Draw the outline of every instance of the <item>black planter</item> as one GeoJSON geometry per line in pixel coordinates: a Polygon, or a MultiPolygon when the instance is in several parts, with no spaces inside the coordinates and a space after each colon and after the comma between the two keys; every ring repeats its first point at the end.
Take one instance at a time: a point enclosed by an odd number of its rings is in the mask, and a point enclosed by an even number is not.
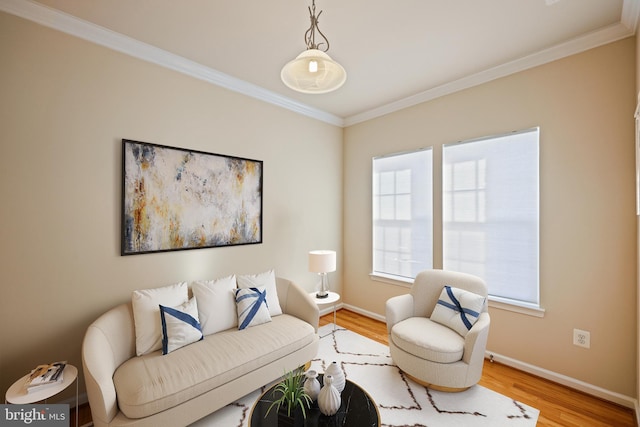
{"type": "Polygon", "coordinates": [[[291,411],[291,416],[287,415],[287,408],[282,406],[278,411],[278,427],[304,427],[304,416],[301,408],[299,406],[291,411]]]}

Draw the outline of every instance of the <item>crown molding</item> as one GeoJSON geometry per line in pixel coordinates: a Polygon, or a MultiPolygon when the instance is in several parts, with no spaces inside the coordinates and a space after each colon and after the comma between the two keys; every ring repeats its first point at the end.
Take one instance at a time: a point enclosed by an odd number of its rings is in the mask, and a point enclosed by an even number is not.
{"type": "MultiPolygon", "coordinates": [[[[610,43],[614,42],[633,35],[634,31],[621,23],[617,23],[585,35],[538,52],[462,78],[427,90],[417,94],[382,106],[368,111],[345,118],[344,125],[346,127],[369,120],[429,101],[503,77],[576,54],[610,43]]],[[[630,1],[637,4],[638,0],[625,0],[630,1]]]]}
{"type": "Polygon", "coordinates": [[[344,126],[344,120],[340,117],[315,108],[255,85],[231,76],[193,61],[158,48],[44,5],[28,0],[0,0],[0,10],[111,49],[142,60],[153,63],[224,88],[339,127],[344,126]]]}
{"type": "Polygon", "coordinates": [[[406,98],[357,114],[343,118],[299,102],[190,60],[57,10],[30,0],[0,0],[0,10],[134,57],[190,76],[227,89],[309,117],[339,127],[346,127],[369,120],[503,77],[541,65],[634,35],[637,28],[640,12],[640,0],[624,0],[620,22],[569,41],[524,57],[424,91],[406,98]]]}

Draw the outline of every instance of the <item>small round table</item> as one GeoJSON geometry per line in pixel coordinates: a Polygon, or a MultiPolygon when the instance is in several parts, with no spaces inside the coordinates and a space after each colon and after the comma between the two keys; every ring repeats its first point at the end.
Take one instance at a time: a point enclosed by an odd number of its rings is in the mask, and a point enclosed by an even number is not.
{"type": "MultiPolygon", "coordinates": [[[[306,412],[306,419],[300,420],[296,424],[304,427],[311,426],[323,427],[336,426],[363,427],[378,427],[380,423],[380,415],[376,404],[368,393],[355,383],[346,380],[344,389],[341,393],[341,407],[334,416],[326,416],[321,413],[316,402],[306,412]]],[[[270,405],[279,395],[274,396],[276,384],[264,392],[256,402],[251,410],[249,422],[249,427],[278,427],[278,412],[275,407],[267,414],[270,405]]],[[[319,374],[318,379],[322,383],[323,374],[319,374]]]]}
{"type": "Polygon", "coordinates": [[[329,304],[333,304],[333,313],[334,315],[333,330],[335,333],[336,323],[336,303],[340,300],[340,296],[338,293],[329,291],[327,297],[323,298],[319,298],[316,296],[317,292],[313,292],[309,294],[318,306],[329,304]]]}
{"type": "Polygon", "coordinates": [[[49,398],[63,391],[75,381],[76,385],[76,425],[78,425],[78,380],[77,382],[78,371],[76,367],[67,363],[62,374],[64,379],[58,384],[43,386],[43,388],[28,393],[25,385],[30,374],[27,374],[13,383],[7,391],[5,397],[5,403],[18,404],[30,404],[45,401],[49,398]]]}

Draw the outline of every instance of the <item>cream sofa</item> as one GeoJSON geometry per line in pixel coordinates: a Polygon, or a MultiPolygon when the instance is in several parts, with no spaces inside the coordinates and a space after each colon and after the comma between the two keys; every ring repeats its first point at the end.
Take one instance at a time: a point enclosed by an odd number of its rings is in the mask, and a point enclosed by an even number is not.
{"type": "Polygon", "coordinates": [[[165,355],[158,351],[136,357],[136,336],[131,302],[120,305],[105,313],[89,326],[84,339],[82,350],[83,367],[88,397],[94,425],[98,427],[107,426],[173,426],[188,425],[268,383],[278,379],[285,372],[307,363],[317,355],[319,339],[317,333],[319,314],[317,305],[301,287],[285,279],[276,278],[278,298],[283,314],[273,317],[270,322],[240,330],[233,328],[206,336],[202,340],[165,355]]]}

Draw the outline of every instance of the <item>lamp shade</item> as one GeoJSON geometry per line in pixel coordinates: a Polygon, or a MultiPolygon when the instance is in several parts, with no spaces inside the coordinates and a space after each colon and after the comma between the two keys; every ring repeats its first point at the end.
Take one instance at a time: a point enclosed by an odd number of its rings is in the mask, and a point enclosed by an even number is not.
{"type": "Polygon", "coordinates": [[[283,67],[281,73],[281,78],[284,84],[290,88],[299,92],[313,94],[318,94],[330,92],[339,88],[346,82],[346,72],[342,66],[330,58],[328,54],[318,49],[307,49],[283,67]]]}
{"type": "Polygon", "coordinates": [[[336,270],[336,252],[329,250],[315,250],[309,252],[309,271],[316,273],[323,273],[332,272],[336,270]]]}

